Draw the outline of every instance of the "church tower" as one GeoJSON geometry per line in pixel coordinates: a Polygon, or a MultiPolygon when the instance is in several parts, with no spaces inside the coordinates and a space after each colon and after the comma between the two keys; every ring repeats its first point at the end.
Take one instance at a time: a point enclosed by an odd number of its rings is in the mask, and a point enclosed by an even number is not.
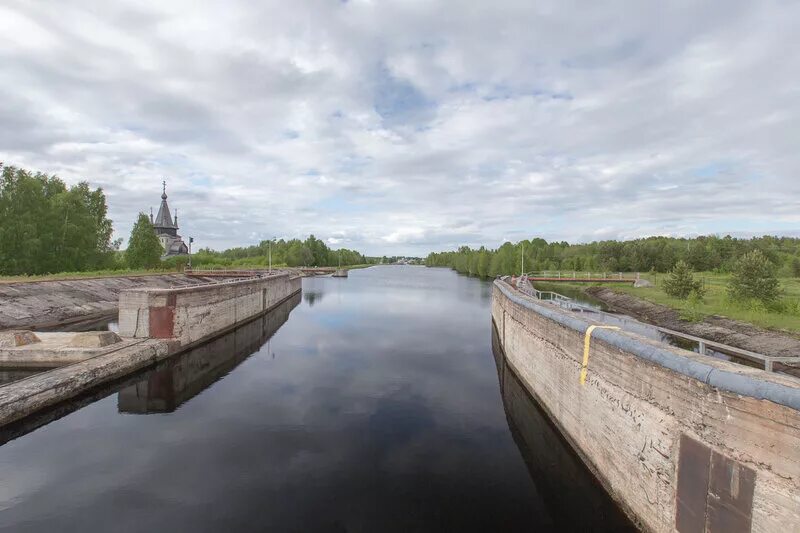
{"type": "Polygon", "coordinates": [[[172,218],[167,200],[166,187],[166,183],[164,180],[162,187],[161,203],[157,214],[153,222],[153,227],[156,234],[159,238],[165,251],[164,256],[182,255],[188,253],[188,248],[178,233],[177,214],[177,209],[175,219],[172,218]]]}

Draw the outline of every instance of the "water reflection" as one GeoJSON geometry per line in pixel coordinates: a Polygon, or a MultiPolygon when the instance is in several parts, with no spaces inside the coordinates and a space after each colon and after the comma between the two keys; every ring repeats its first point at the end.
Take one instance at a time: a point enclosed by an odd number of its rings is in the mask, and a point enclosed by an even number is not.
{"type": "Polygon", "coordinates": [[[322,300],[324,293],[322,290],[310,290],[307,292],[303,290],[303,298],[306,303],[310,306],[312,306],[322,300]]]}
{"type": "Polygon", "coordinates": [[[278,329],[288,320],[290,313],[301,301],[301,294],[296,294],[267,314],[242,326],[227,334],[177,357],[169,360],[147,374],[146,378],[121,390],[118,394],[118,410],[123,413],[142,414],[171,412],[229,373],[252,354],[259,350],[278,329]]]}
{"type": "Polygon", "coordinates": [[[636,531],[636,529],[618,508],[577,456],[529,393],[516,374],[507,366],[496,330],[492,327],[492,346],[502,392],[503,403],[511,432],[524,459],[533,480],[545,501],[559,531],[607,531],[611,532],[636,531]]]}
{"type": "Polygon", "coordinates": [[[228,346],[240,355],[208,353],[140,376],[105,395],[84,401],[82,408],[0,447],[0,527],[16,531],[92,530],[177,531],[438,531],[478,532],[555,531],[559,520],[541,488],[532,479],[509,429],[491,352],[490,283],[464,277],[448,270],[390,266],[352,271],[347,281],[319,277],[303,279],[303,292],[316,294],[312,301],[304,298],[281,328],[249,358],[250,336],[228,346]],[[160,414],[143,417],[120,412],[124,410],[160,414]]]}

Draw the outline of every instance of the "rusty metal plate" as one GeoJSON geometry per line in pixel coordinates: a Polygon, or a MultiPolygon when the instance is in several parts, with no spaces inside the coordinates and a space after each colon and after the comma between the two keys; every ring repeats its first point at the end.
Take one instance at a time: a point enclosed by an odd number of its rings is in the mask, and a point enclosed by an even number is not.
{"type": "Polygon", "coordinates": [[[175,307],[149,307],[149,336],[152,338],[169,338],[173,337],[175,307]]]}
{"type": "Polygon", "coordinates": [[[756,474],[753,470],[714,451],[711,458],[707,516],[707,531],[714,533],[718,532],[733,533],[747,533],[751,531],[753,497],[756,474]]]}
{"type": "Polygon", "coordinates": [[[677,494],[676,503],[676,529],[682,533],[704,533],[706,524],[706,515],[711,457],[711,450],[703,444],[683,434],[680,441],[677,494]]]}

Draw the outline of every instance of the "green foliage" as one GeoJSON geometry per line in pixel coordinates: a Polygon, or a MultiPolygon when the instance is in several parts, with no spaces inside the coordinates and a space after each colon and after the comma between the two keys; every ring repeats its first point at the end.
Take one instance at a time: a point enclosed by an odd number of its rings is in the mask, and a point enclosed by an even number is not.
{"type": "MultiPolygon", "coordinates": [[[[494,250],[483,248],[474,249],[464,246],[455,251],[429,254],[424,263],[429,266],[447,266],[463,273],[487,277],[519,273],[524,244],[525,266],[526,271],[559,270],[565,271],[624,272],[670,272],[678,261],[683,261],[694,271],[711,271],[719,273],[730,273],[741,256],[754,250],[759,250],[774,264],[783,268],[788,272],[795,258],[800,257],[800,239],[795,238],[766,236],[750,239],[737,239],[732,237],[702,236],[694,239],[686,239],[666,237],[652,237],[627,241],[604,241],[572,245],[565,242],[550,242],[537,238],[516,243],[506,243],[494,250]]],[[[798,275],[800,275],[800,258],[798,260],[798,275]]]]}
{"type": "Polygon", "coordinates": [[[800,257],[796,256],[792,258],[791,263],[791,273],[792,277],[799,278],[800,278],[800,257]]]}
{"type": "Polygon", "coordinates": [[[268,266],[271,252],[272,265],[303,266],[335,266],[339,265],[348,266],[379,262],[379,259],[371,259],[354,250],[344,249],[332,250],[321,240],[311,235],[304,241],[297,239],[286,240],[282,239],[274,241],[270,245],[269,241],[262,241],[257,245],[246,247],[233,248],[219,252],[208,249],[201,249],[192,256],[192,264],[196,267],[211,267],[220,266],[235,267],[239,266],[264,267],[268,266]]]}
{"type": "Polygon", "coordinates": [[[775,267],[760,250],[754,250],[741,257],[736,264],[735,269],[728,285],[728,292],[732,300],[741,302],[752,301],[757,301],[767,306],[777,301],[780,296],[780,286],[775,274],[775,267]]]}
{"type": "Polygon", "coordinates": [[[125,261],[129,268],[135,269],[139,268],[152,269],[160,266],[161,256],[164,252],[164,250],[159,239],[156,235],[148,216],[141,212],[138,218],[132,229],[127,249],[125,252],[125,261]]]}
{"type": "Polygon", "coordinates": [[[702,300],[702,292],[701,283],[695,280],[691,269],[685,261],[678,261],[667,278],[663,282],[662,287],[665,293],[673,297],[680,299],[687,299],[690,294],[694,293],[696,297],[702,300]]]}
{"type": "Polygon", "coordinates": [[[309,247],[299,242],[295,242],[290,245],[286,255],[286,264],[289,266],[305,266],[315,264],[315,258],[313,253],[309,247]]]}
{"type": "Polygon", "coordinates": [[[111,243],[112,223],[107,217],[106,199],[102,189],[91,190],[85,181],[68,188],[60,178],[0,164],[0,274],[13,275],[31,275],[65,271],[76,271],[111,268],[115,266],[115,251],[120,243],[111,243]]]}

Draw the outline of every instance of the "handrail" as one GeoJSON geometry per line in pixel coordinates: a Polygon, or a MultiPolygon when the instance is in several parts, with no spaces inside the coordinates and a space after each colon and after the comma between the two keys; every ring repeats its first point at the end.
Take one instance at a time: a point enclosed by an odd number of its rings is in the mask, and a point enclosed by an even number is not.
{"type": "Polygon", "coordinates": [[[188,267],[183,271],[187,275],[196,275],[200,276],[207,275],[210,277],[266,277],[285,273],[280,270],[274,270],[270,271],[266,270],[258,270],[250,269],[246,270],[230,269],[218,269],[214,268],[208,269],[197,269],[188,267]]]}
{"type": "Polygon", "coordinates": [[[571,271],[555,271],[546,270],[542,271],[534,271],[523,274],[530,278],[565,279],[569,279],[580,280],[585,279],[590,281],[595,280],[611,280],[638,281],[641,276],[639,272],[598,272],[573,270],[571,271]]]}
{"type": "MultiPolygon", "coordinates": [[[[650,326],[662,334],[698,343],[698,353],[702,355],[709,355],[706,351],[710,348],[714,351],[727,355],[763,364],[764,370],[774,372],[774,362],[783,363],[789,362],[800,363],[800,356],[772,356],[758,353],[676,331],[658,326],[650,326]]],[[[539,300],[549,302],[572,311],[591,312],[601,316],[613,317],[614,321],[619,321],[621,317],[591,307],[566,296],[550,291],[540,291],[530,284],[529,277],[525,275],[516,279],[516,288],[522,293],[539,300]]],[[[510,282],[505,276],[504,281],[510,282]]]]}

